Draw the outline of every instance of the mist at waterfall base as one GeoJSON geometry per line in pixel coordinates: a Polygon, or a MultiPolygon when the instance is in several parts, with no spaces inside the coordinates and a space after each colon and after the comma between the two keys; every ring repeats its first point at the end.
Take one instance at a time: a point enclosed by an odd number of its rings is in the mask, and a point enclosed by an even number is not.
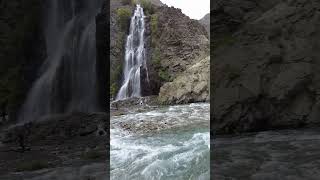
{"type": "Polygon", "coordinates": [[[148,112],[118,116],[111,119],[111,143],[110,159],[111,169],[111,180],[117,180],[184,180],[188,179],[193,180],[210,180],[210,142],[209,133],[210,105],[206,103],[198,103],[200,104],[179,105],[162,108],[148,112]],[[169,124],[173,127],[168,129],[153,133],[130,133],[119,126],[120,124],[133,121],[137,127],[153,122],[162,126],[169,124]]]}
{"type": "Polygon", "coordinates": [[[95,35],[96,29],[95,18],[102,5],[103,0],[78,1],[76,0],[47,0],[46,3],[44,26],[46,39],[47,57],[39,73],[39,77],[34,83],[20,112],[19,121],[22,122],[37,120],[41,117],[52,114],[77,111],[82,112],[91,112],[97,110],[96,60],[96,42],[95,35]]]}
{"type": "Polygon", "coordinates": [[[116,98],[118,100],[125,99],[131,97],[141,97],[141,68],[146,68],[147,77],[148,79],[148,74],[146,62],[145,49],[144,32],[145,34],[145,24],[143,8],[139,5],[137,5],[134,13],[131,19],[130,23],[130,27],[129,34],[127,37],[125,49],[124,68],[123,73],[124,79],[121,87],[116,98]]]}

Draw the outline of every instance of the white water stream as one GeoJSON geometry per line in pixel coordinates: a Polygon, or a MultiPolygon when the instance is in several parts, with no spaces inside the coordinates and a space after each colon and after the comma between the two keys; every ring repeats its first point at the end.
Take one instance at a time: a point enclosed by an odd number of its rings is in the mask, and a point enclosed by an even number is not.
{"type": "Polygon", "coordinates": [[[129,97],[141,97],[141,68],[147,69],[145,53],[145,43],[144,38],[145,28],[145,24],[143,8],[138,4],[131,19],[129,35],[128,34],[125,50],[125,57],[123,73],[124,78],[123,83],[119,91],[116,99],[118,100],[125,99],[129,97]]]}
{"type": "Polygon", "coordinates": [[[148,112],[112,117],[111,122],[111,180],[117,180],[119,179],[124,180],[208,180],[210,177],[210,143],[209,130],[210,108],[209,104],[203,103],[198,104],[182,105],[168,107],[148,112]],[[121,124],[133,122],[134,126],[138,129],[142,127],[146,124],[153,124],[150,126],[155,126],[162,127],[167,124],[167,128],[147,133],[135,132],[131,132],[120,127],[121,124]]]}

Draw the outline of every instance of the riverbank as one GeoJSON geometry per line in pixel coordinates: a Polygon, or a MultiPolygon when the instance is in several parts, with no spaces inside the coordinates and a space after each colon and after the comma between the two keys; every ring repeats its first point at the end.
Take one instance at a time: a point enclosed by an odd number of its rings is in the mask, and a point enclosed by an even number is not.
{"type": "Polygon", "coordinates": [[[77,113],[66,115],[60,115],[46,119],[40,122],[33,122],[11,128],[5,131],[1,131],[0,152],[0,179],[8,180],[23,179],[45,179],[47,180],[68,178],[78,180],[92,178],[104,180],[108,177],[107,167],[108,163],[107,150],[108,145],[107,140],[108,132],[107,123],[109,114],[99,113],[91,114],[77,113]]]}

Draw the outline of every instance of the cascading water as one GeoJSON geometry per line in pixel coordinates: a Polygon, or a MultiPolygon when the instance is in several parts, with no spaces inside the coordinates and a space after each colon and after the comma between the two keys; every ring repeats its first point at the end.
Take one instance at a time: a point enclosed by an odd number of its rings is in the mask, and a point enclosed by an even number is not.
{"type": "MultiPolygon", "coordinates": [[[[119,91],[116,99],[118,100],[125,99],[131,97],[141,97],[141,68],[145,68],[147,70],[145,51],[145,42],[144,40],[145,24],[143,8],[139,5],[137,5],[134,14],[131,19],[130,25],[130,29],[129,34],[127,38],[125,50],[125,55],[124,70],[123,74],[124,76],[124,80],[122,85],[119,91]]],[[[148,79],[148,74],[147,77],[148,79]]]]}
{"type": "Polygon", "coordinates": [[[46,0],[46,9],[45,30],[47,53],[47,58],[41,68],[39,77],[33,85],[21,110],[19,120],[21,122],[36,120],[43,116],[57,113],[61,113],[74,111],[87,112],[95,111],[97,109],[96,82],[96,59],[95,18],[101,7],[103,0],[92,0],[88,1],[70,0],[46,0]]]}
{"type": "Polygon", "coordinates": [[[198,104],[181,105],[166,107],[146,112],[111,117],[110,140],[111,149],[110,152],[111,180],[209,180],[210,178],[210,137],[209,133],[210,113],[210,105],[206,103],[196,103],[198,104]]]}

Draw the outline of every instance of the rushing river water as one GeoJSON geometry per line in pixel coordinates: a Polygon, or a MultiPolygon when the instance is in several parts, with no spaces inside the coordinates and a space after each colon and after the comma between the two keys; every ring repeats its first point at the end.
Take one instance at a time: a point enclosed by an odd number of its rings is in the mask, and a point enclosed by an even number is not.
{"type": "Polygon", "coordinates": [[[147,112],[112,117],[111,122],[111,179],[115,180],[119,179],[124,180],[204,180],[209,179],[210,175],[209,167],[210,163],[210,140],[209,133],[210,105],[205,103],[173,106],[147,112]],[[130,129],[121,128],[125,123],[130,129]],[[153,129],[153,131],[148,131],[148,129],[153,129]]]}

